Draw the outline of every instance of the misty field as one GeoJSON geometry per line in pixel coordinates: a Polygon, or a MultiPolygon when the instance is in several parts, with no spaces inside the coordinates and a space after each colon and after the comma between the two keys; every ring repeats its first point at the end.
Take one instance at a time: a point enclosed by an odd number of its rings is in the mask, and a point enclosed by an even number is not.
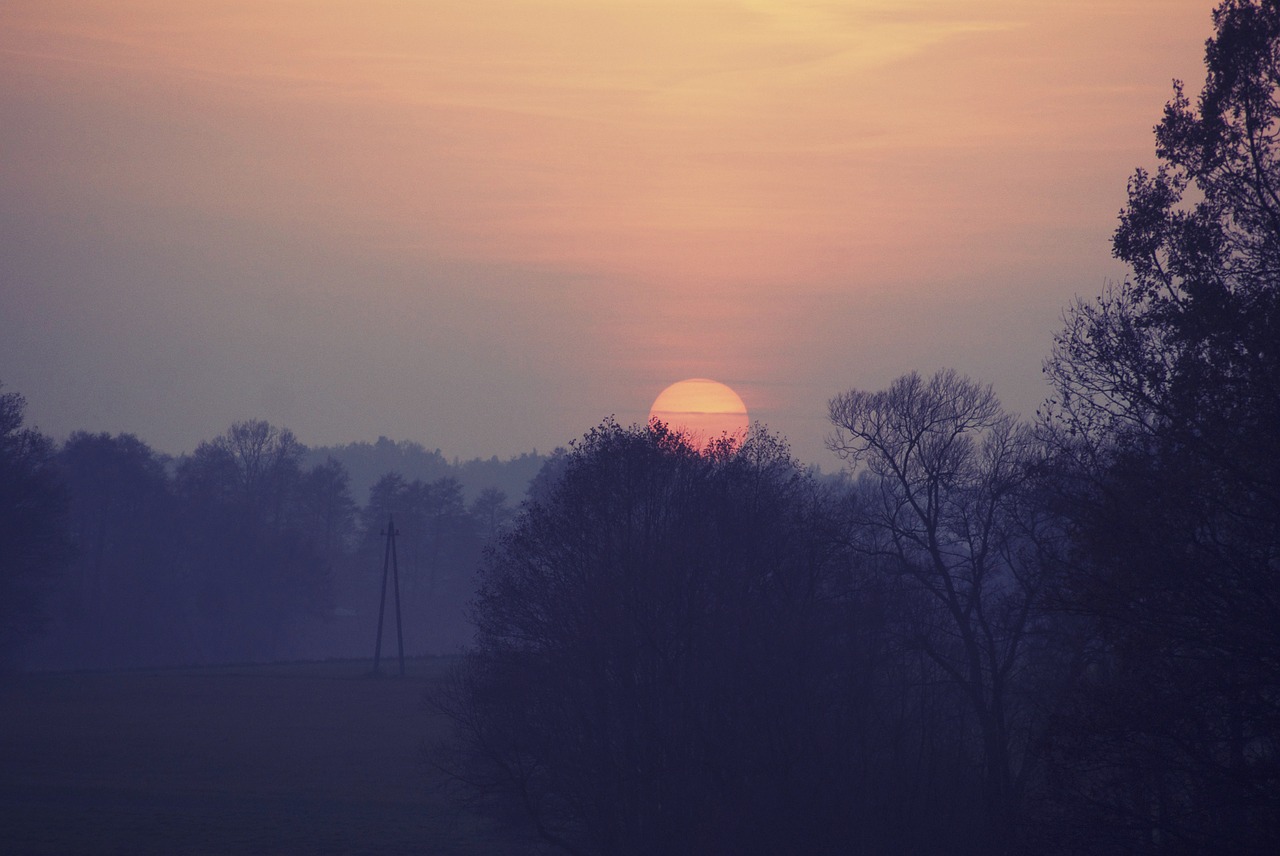
{"type": "Polygon", "coordinates": [[[450,803],[440,788],[441,777],[422,761],[422,747],[444,735],[445,724],[423,708],[423,693],[442,674],[447,660],[411,660],[406,679],[368,678],[369,661],[100,673],[32,674],[0,678],[0,848],[7,854],[467,854],[487,855],[513,852],[490,827],[450,803]]]}

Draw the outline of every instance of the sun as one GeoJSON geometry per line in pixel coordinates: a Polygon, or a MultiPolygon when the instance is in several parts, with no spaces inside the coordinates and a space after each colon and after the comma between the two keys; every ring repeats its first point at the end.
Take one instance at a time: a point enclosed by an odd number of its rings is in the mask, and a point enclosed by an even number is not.
{"type": "Polygon", "coordinates": [[[738,438],[745,436],[750,424],[747,408],[739,395],[727,385],[705,378],[692,378],[672,384],[662,391],[655,400],[650,410],[649,419],[666,423],[670,428],[688,433],[693,440],[705,442],[725,435],[738,438]]]}

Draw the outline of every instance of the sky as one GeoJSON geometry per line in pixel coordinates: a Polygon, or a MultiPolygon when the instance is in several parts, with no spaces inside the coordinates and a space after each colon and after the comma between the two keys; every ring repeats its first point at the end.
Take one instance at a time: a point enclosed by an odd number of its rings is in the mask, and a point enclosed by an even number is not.
{"type": "Polygon", "coordinates": [[[266,418],[314,446],[379,438],[416,441],[452,457],[504,457],[565,444],[608,416],[643,423],[658,392],[681,378],[709,377],[736,389],[755,419],[787,437],[800,460],[836,467],[824,446],[826,401],[848,388],[881,389],[902,373],[951,367],[992,385],[1010,410],[1030,416],[1047,393],[1040,370],[1067,305],[1125,276],[1108,245],[1132,170],[1156,165],[1152,132],[1177,77],[1198,92],[1213,3],[1193,0],[319,0],[0,0],[0,383],[28,398],[27,421],[58,438],[76,430],[134,433],[164,453],[183,454],[240,419],[266,418]]]}

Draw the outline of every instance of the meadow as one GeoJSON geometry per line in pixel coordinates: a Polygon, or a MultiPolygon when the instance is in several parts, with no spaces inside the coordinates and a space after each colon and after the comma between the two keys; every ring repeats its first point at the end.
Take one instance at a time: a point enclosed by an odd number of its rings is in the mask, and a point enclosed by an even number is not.
{"type": "Polygon", "coordinates": [[[423,748],[446,735],[446,723],[423,706],[426,690],[443,675],[448,660],[426,658],[409,661],[406,677],[370,677],[370,661],[358,661],[139,671],[25,674],[0,678],[0,850],[7,854],[436,854],[443,856],[493,856],[520,851],[491,826],[448,800],[442,775],[423,761],[423,748]]]}

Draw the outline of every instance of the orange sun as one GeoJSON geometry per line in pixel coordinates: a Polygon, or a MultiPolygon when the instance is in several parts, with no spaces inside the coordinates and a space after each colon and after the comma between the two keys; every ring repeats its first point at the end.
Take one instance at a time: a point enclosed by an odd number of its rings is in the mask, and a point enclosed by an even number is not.
{"type": "Polygon", "coordinates": [[[724,435],[741,438],[749,428],[748,412],[741,398],[727,385],[706,378],[693,378],[674,383],[661,392],[652,405],[649,416],[650,421],[656,419],[667,424],[670,428],[688,433],[697,443],[716,439],[724,435]]]}

